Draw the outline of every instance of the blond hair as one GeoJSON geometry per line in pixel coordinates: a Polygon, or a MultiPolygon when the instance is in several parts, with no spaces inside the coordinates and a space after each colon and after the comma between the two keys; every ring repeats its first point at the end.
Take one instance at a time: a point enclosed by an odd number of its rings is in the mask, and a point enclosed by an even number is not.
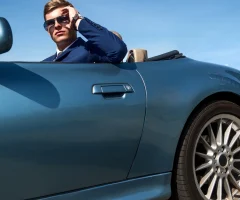
{"type": "Polygon", "coordinates": [[[50,0],[44,7],[44,21],[46,18],[45,19],[46,14],[47,14],[54,10],[58,8],[63,7],[69,6],[74,7],[71,3],[65,0],[50,0]]]}

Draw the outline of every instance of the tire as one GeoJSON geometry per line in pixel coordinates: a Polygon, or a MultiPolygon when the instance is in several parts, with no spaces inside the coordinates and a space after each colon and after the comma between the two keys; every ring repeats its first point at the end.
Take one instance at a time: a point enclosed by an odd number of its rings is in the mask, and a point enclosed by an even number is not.
{"type": "Polygon", "coordinates": [[[228,101],[217,101],[209,104],[196,115],[192,118],[184,132],[179,147],[179,153],[177,158],[173,175],[173,195],[172,200],[215,200],[228,198],[229,199],[240,199],[240,187],[238,183],[240,180],[240,130],[240,106],[228,101]],[[218,130],[222,130],[222,133],[218,130]]]}

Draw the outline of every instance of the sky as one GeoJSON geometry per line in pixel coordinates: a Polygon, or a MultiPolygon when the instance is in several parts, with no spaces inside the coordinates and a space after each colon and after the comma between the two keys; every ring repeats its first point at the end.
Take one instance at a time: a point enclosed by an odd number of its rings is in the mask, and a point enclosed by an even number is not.
{"type": "MultiPolygon", "coordinates": [[[[187,0],[180,1],[174,0],[120,0],[116,1],[112,0],[69,0],[82,15],[103,26],[110,30],[114,30],[120,33],[129,50],[135,48],[142,48],[147,50],[149,58],[172,50],[178,50],[186,56],[193,59],[230,66],[235,68],[240,69],[240,15],[239,9],[240,5],[240,0],[233,0],[229,1],[223,0],[203,0],[199,1],[187,0]]],[[[56,49],[55,43],[51,39],[48,34],[43,28],[43,8],[48,0],[26,0],[22,1],[18,0],[0,0],[5,2],[0,5],[0,17],[6,18],[9,22],[12,28],[14,41],[12,49],[8,52],[0,55],[0,61],[41,61],[46,58],[55,53],[56,49]]]]}

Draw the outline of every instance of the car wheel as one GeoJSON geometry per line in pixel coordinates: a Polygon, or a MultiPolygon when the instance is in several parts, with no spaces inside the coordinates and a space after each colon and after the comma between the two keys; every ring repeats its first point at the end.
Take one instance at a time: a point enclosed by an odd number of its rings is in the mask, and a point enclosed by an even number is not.
{"type": "Polygon", "coordinates": [[[194,117],[185,132],[180,147],[180,151],[176,165],[175,174],[173,175],[176,184],[175,195],[180,200],[231,200],[240,199],[240,107],[232,102],[226,101],[218,101],[208,105],[203,110],[194,117]]]}

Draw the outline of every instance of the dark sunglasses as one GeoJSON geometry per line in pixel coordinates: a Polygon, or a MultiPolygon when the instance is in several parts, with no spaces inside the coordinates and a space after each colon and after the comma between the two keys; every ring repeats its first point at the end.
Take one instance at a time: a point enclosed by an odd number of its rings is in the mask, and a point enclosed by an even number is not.
{"type": "Polygon", "coordinates": [[[62,24],[67,24],[71,21],[70,20],[68,15],[64,16],[60,16],[56,18],[45,21],[43,27],[44,25],[44,27],[46,31],[53,26],[55,26],[55,22],[56,20],[59,24],[64,25],[62,24]]]}

